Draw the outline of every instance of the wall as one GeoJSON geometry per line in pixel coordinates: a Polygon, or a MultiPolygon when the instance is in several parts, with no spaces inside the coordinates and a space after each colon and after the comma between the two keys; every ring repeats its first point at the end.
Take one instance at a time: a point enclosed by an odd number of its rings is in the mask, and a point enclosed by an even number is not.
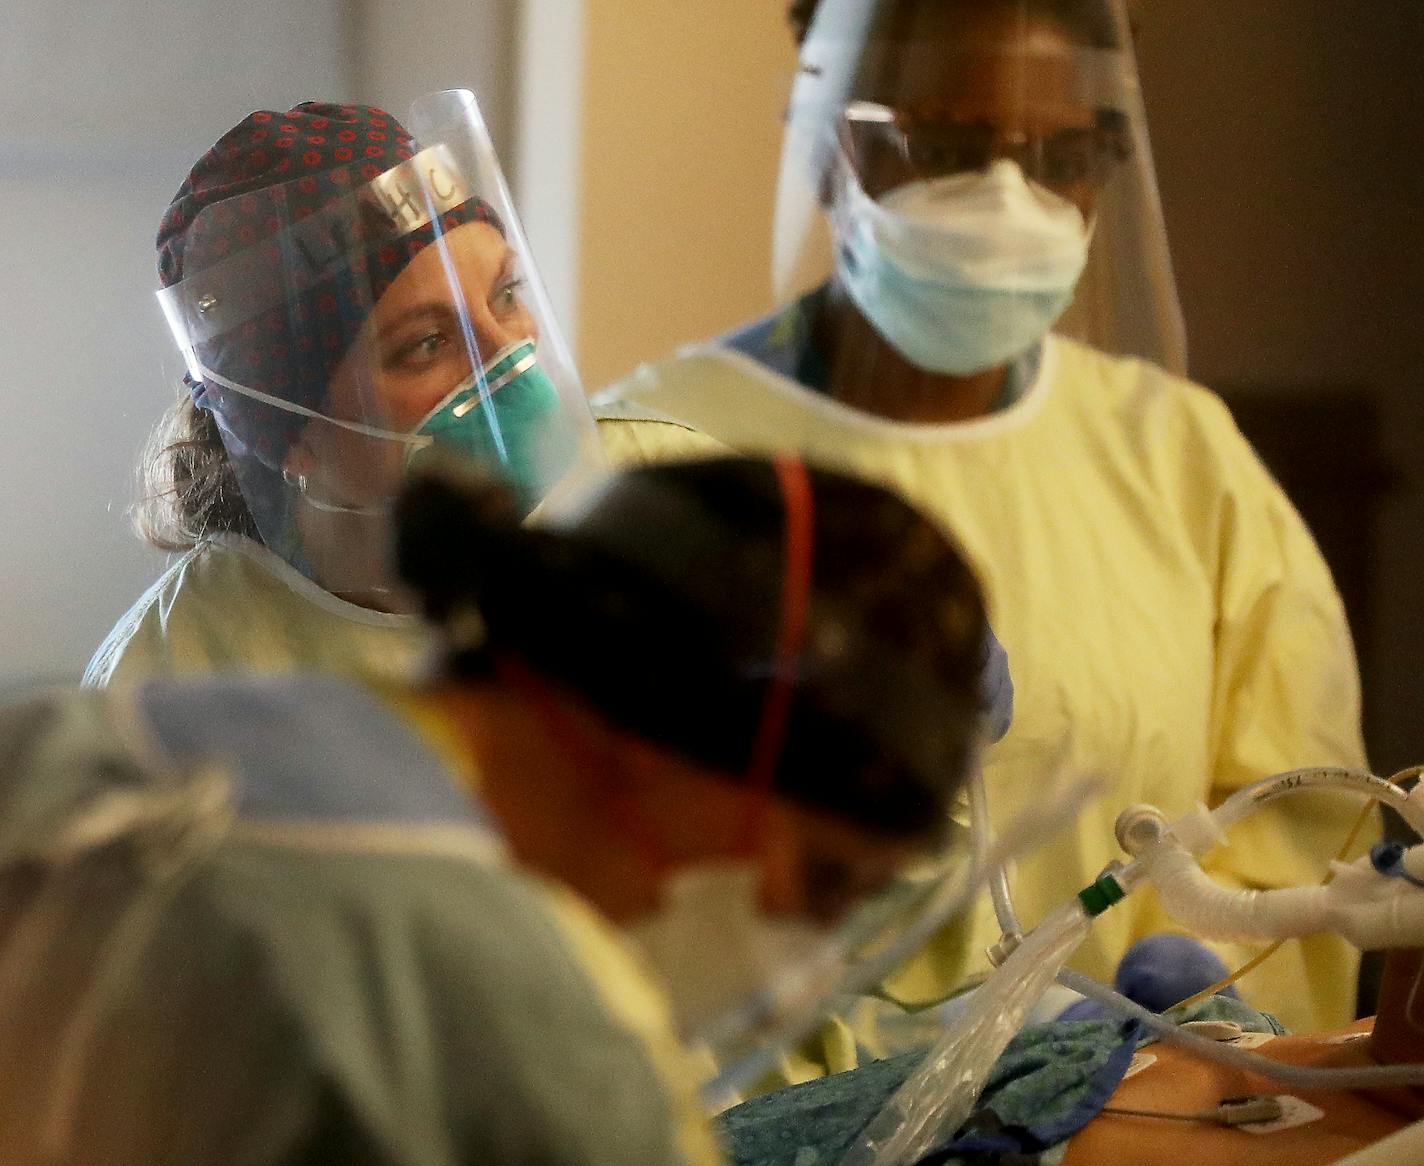
{"type": "MultiPolygon", "coordinates": [[[[1169,231],[1188,328],[1193,376],[1209,384],[1286,398],[1325,387],[1359,387],[1374,397],[1383,422],[1385,450],[1399,479],[1375,530],[1359,529],[1359,553],[1367,554],[1374,534],[1372,571],[1376,632],[1365,648],[1373,663],[1365,678],[1372,761],[1388,769],[1424,759],[1417,712],[1424,703],[1424,609],[1418,564],[1424,557],[1424,466],[1416,447],[1424,428],[1424,331],[1418,320],[1424,297],[1424,176],[1417,163],[1424,145],[1424,82],[1417,64],[1424,52],[1424,8],[1416,4],[1361,4],[1353,0],[1262,0],[1228,6],[1207,0],[1146,0],[1138,10],[1139,53],[1169,231]]],[[[1368,450],[1326,447],[1299,452],[1316,463],[1320,477],[1348,489],[1354,465],[1368,450]]]]}
{"type": "Polygon", "coordinates": [[[557,319],[570,346],[577,336],[582,194],[581,146],[584,99],[586,0],[522,0],[517,38],[516,121],[512,131],[513,149],[504,162],[512,170],[513,196],[557,319]]]}
{"type": "Polygon", "coordinates": [[[5,259],[0,299],[0,462],[7,501],[0,511],[0,684],[33,675],[74,679],[111,625],[159,572],[164,561],[132,535],[125,514],[134,496],[134,468],[145,434],[171,397],[181,371],[156,302],[153,240],[159,218],[193,159],[248,111],[345,90],[346,33],[340,0],[313,0],[298,6],[267,0],[235,4],[204,0],[96,0],[79,8],[53,0],[0,0],[0,253],[5,259]]]}
{"type": "Polygon", "coordinates": [[[515,0],[351,0],[354,99],[380,106],[400,118],[416,98],[439,89],[466,88],[473,90],[497,150],[503,154],[509,147],[515,97],[513,51],[520,6],[515,0]]]}
{"type": "Polygon", "coordinates": [[[717,334],[769,306],[770,209],[780,149],[781,116],[793,77],[795,58],[782,4],[765,0],[722,0],[714,5],[670,3],[665,0],[585,0],[576,345],[585,380],[592,388],[683,342],[717,334]]]}

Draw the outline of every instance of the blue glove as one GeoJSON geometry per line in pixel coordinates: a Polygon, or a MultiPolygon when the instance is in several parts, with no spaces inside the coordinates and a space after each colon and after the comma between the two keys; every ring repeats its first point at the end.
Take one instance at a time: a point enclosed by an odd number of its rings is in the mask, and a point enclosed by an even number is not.
{"type": "Polygon", "coordinates": [[[1014,691],[1007,654],[990,627],[986,634],[982,657],[982,668],[980,684],[981,705],[986,733],[990,741],[998,741],[1007,733],[1013,718],[1014,691]]]}
{"type": "MultiPolygon", "coordinates": [[[[1159,933],[1142,938],[1126,952],[1117,970],[1114,984],[1121,993],[1151,1011],[1160,1013],[1227,976],[1228,970],[1221,958],[1200,942],[1185,935],[1166,933],[1159,933]]],[[[1229,986],[1220,994],[1240,998],[1234,986],[1229,986]]]]}
{"type": "MultiPolygon", "coordinates": [[[[1114,980],[1114,986],[1124,996],[1155,1013],[1161,1013],[1225,977],[1229,972],[1222,960],[1201,942],[1184,935],[1169,933],[1157,933],[1143,938],[1130,947],[1120,962],[1114,980]]],[[[1111,1011],[1093,1001],[1084,1000],[1072,1005],[1061,1014],[1058,1019],[1077,1020],[1113,1016],[1111,1011]]],[[[1235,987],[1227,986],[1219,995],[1241,999],[1235,987]]]]}

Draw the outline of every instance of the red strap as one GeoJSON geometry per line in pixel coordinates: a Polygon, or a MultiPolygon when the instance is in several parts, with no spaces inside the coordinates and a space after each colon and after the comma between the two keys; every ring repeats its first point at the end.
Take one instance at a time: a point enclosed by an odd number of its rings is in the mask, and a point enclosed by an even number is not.
{"type": "Polygon", "coordinates": [[[748,825],[745,849],[748,854],[761,853],[770,799],[777,768],[784,746],[808,617],[814,545],[814,515],[813,494],[805,464],[796,455],[782,454],[773,461],[785,508],[785,530],[783,544],[783,569],[778,631],[773,668],[748,768],[748,784],[754,799],[748,825]]]}

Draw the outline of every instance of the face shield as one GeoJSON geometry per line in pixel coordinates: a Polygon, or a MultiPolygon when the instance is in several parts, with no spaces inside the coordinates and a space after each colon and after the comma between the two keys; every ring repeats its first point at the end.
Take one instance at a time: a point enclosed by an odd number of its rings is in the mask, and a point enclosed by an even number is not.
{"type": "Polygon", "coordinates": [[[966,376],[1005,364],[1031,350],[1050,328],[1117,354],[1142,356],[1179,371],[1185,366],[1184,340],[1125,13],[1119,0],[822,0],[804,40],[785,133],[773,242],[773,279],[777,298],[787,305],[831,278],[831,309],[855,311],[908,362],[928,372],[966,376]]]}
{"type": "Polygon", "coordinates": [[[469,462],[504,481],[527,514],[557,487],[597,465],[591,416],[472,94],[450,90],[423,98],[411,108],[405,126],[370,107],[299,107],[288,114],[255,115],[216,146],[217,164],[240,151],[264,172],[228,198],[202,199],[201,176],[185,185],[202,205],[191,217],[171,211],[162,243],[179,277],[158,295],[187,364],[197,403],[214,414],[245,502],[266,545],[325,589],[369,607],[397,608],[391,559],[392,503],[411,468],[436,457],[469,462]]]}
{"type": "Polygon", "coordinates": [[[852,1011],[857,998],[879,994],[886,979],[968,908],[1004,863],[1022,858],[1070,822],[1100,790],[1097,782],[1079,779],[1047,797],[1014,819],[995,841],[967,856],[958,844],[964,840],[958,827],[946,843],[946,854],[901,873],[892,884],[868,900],[795,960],[782,962],[756,989],[689,1038],[693,1045],[707,1049],[719,1071],[704,1085],[703,1098],[714,1111],[725,1107],[773,1070],[782,1052],[803,1042],[831,1013],[852,1011]]]}

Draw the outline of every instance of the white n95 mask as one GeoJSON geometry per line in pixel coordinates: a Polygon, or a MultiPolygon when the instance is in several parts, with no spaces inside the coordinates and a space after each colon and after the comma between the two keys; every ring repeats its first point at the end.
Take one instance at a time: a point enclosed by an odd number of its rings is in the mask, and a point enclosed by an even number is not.
{"type": "Polygon", "coordinates": [[[827,947],[829,933],[805,921],[767,916],[759,904],[762,871],[753,860],[692,865],[669,877],[660,907],[651,915],[625,929],[625,937],[659,979],[668,996],[680,1034],[694,1041],[713,1025],[782,976],[816,958],[827,947]]]}
{"type": "Polygon", "coordinates": [[[927,371],[964,376],[1003,365],[1038,342],[1068,306],[1086,261],[1090,230],[1081,212],[1071,202],[1027,180],[1017,163],[1003,158],[985,170],[911,182],[891,190],[878,202],[865,193],[847,160],[842,157],[833,221],[838,279],[860,311],[882,336],[910,362],[927,371]]]}

